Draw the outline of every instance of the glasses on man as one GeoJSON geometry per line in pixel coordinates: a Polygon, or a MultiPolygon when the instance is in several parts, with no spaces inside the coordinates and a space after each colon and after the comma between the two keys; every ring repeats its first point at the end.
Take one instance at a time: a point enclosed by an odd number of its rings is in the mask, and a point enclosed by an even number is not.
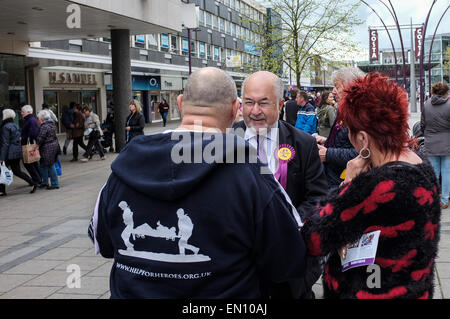
{"type": "Polygon", "coordinates": [[[243,103],[244,107],[251,108],[255,106],[255,104],[257,104],[262,108],[267,108],[273,105],[275,103],[268,101],[261,101],[257,102],[252,100],[245,100],[243,103]]]}

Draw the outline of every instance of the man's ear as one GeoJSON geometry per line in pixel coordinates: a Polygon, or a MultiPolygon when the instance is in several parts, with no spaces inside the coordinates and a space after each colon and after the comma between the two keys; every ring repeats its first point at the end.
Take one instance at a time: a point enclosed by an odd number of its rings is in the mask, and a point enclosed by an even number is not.
{"type": "Polygon", "coordinates": [[[232,109],[232,123],[233,123],[236,117],[240,104],[239,100],[237,98],[233,104],[232,109]]]}
{"type": "Polygon", "coordinates": [[[181,95],[178,95],[177,100],[178,107],[179,109],[180,115],[182,115],[182,108],[183,94],[179,94],[181,95]]]}
{"type": "Polygon", "coordinates": [[[281,99],[279,106],[279,113],[280,113],[284,105],[285,101],[284,99],[281,99]]]}

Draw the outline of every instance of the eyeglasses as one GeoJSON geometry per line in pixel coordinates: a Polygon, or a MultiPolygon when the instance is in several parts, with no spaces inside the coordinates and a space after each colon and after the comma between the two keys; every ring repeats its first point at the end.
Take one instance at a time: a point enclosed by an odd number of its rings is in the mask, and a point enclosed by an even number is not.
{"type": "Polygon", "coordinates": [[[262,108],[267,108],[275,104],[272,102],[266,101],[262,101],[258,102],[251,100],[247,100],[243,102],[243,105],[248,108],[251,108],[255,106],[255,104],[257,104],[262,108]]]}

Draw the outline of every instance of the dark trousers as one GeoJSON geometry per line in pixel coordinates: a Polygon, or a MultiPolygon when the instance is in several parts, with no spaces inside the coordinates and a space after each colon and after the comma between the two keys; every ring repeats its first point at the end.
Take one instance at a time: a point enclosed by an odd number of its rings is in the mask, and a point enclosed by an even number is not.
{"type": "Polygon", "coordinates": [[[168,112],[165,112],[161,113],[161,114],[163,121],[163,125],[165,128],[167,121],[168,112]]]}
{"type": "Polygon", "coordinates": [[[30,164],[24,163],[24,166],[30,175],[30,176],[35,184],[39,184],[43,181],[42,180],[39,169],[39,162],[36,162],[32,163],[28,163],[30,164]]]}
{"type": "MultiPolygon", "coordinates": [[[[27,182],[30,186],[37,185],[37,183],[34,183],[30,176],[29,176],[25,173],[21,171],[20,163],[21,159],[17,159],[11,160],[6,160],[5,165],[11,169],[14,175],[14,177],[18,177],[22,179],[27,182]]],[[[0,184],[0,192],[5,193],[5,186],[4,184],[0,184]]]]}
{"type": "Polygon", "coordinates": [[[87,144],[87,149],[83,157],[88,158],[92,155],[93,149],[95,148],[98,153],[100,157],[104,157],[103,147],[101,145],[99,141],[100,135],[101,134],[97,131],[93,131],[89,136],[88,145],[87,144]]]}
{"type": "Polygon", "coordinates": [[[74,137],[73,140],[73,157],[74,159],[78,159],[78,146],[79,146],[86,151],[87,151],[87,147],[84,143],[83,140],[83,136],[79,136],[81,137],[74,137]]]}

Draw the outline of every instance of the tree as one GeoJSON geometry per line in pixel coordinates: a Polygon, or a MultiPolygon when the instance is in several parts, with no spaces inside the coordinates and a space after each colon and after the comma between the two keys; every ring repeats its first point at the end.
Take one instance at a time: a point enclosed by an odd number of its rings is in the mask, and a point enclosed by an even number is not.
{"type": "Polygon", "coordinates": [[[271,9],[279,20],[274,26],[267,23],[255,22],[259,27],[254,31],[260,36],[261,40],[258,44],[262,52],[261,61],[263,69],[271,69],[285,63],[296,77],[297,87],[299,87],[302,74],[307,71],[313,71],[310,65],[316,65],[318,58],[330,61],[345,60],[349,53],[356,51],[356,43],[350,39],[352,38],[354,26],[364,23],[355,14],[361,2],[356,0],[269,0],[271,9]],[[281,56],[272,54],[282,47],[281,56]]]}

